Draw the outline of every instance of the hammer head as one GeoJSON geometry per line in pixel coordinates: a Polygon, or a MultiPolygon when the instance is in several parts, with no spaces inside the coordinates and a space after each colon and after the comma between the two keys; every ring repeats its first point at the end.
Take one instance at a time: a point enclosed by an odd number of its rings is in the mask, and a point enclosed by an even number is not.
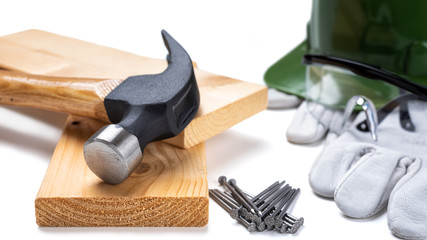
{"type": "Polygon", "coordinates": [[[167,57],[168,63],[167,69],[161,74],[133,76],[128,78],[106,96],[104,103],[109,119],[113,124],[103,128],[93,135],[86,143],[84,147],[84,153],[87,164],[93,172],[107,183],[116,184],[125,180],[136,168],[141,163],[143,150],[149,142],[176,136],[187,126],[197,113],[200,102],[200,97],[191,59],[182,46],[171,37],[164,29],[162,34],[165,45],[169,52],[167,57]]]}

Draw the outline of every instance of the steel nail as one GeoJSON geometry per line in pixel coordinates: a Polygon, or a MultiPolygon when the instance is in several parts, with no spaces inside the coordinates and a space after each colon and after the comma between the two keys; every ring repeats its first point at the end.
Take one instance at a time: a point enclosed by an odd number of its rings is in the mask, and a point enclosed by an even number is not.
{"type": "Polygon", "coordinates": [[[262,223],[257,224],[257,230],[260,232],[262,232],[266,230],[266,226],[264,222],[260,222],[262,223]]]}
{"type": "MultiPolygon", "coordinates": [[[[258,199],[259,200],[253,201],[256,206],[257,204],[257,206],[261,204],[273,195],[280,189],[285,182],[282,182],[280,183],[272,188],[272,189],[258,199]]],[[[286,186],[288,186],[287,184],[286,186]]]]}
{"type": "Polygon", "coordinates": [[[246,195],[237,184],[235,179],[230,179],[229,181],[228,179],[228,184],[232,186],[235,190],[244,200],[244,201],[248,203],[251,208],[251,210],[252,208],[259,217],[261,213],[261,212],[255,205],[251,200],[250,201],[246,195]]]}
{"type": "Polygon", "coordinates": [[[222,207],[222,208],[228,212],[233,219],[237,219],[238,218],[240,214],[238,213],[241,211],[241,207],[236,207],[233,205],[228,205],[226,201],[219,196],[215,191],[209,190],[209,196],[222,207]]]}
{"type": "MultiPolygon", "coordinates": [[[[221,200],[221,199],[214,191],[210,190],[209,191],[209,196],[213,199],[225,210],[231,214],[235,209],[234,209],[221,200]]],[[[257,230],[257,227],[255,223],[251,222],[249,222],[239,215],[237,215],[235,219],[244,226],[246,227],[249,232],[252,232],[257,230]]]]}
{"type": "Polygon", "coordinates": [[[217,195],[211,190],[209,190],[209,196],[219,205],[225,210],[228,212],[230,212],[232,209],[232,207],[228,205],[222,200],[220,199],[218,195],[217,195]]]}
{"type": "Polygon", "coordinates": [[[241,216],[240,215],[237,219],[242,225],[246,227],[249,232],[253,232],[257,230],[257,227],[255,223],[251,222],[249,222],[246,220],[241,216]]]}
{"type": "Polygon", "coordinates": [[[288,193],[287,192],[292,188],[288,185],[287,185],[282,188],[277,190],[270,196],[266,199],[264,201],[259,207],[260,210],[264,212],[264,211],[270,204],[272,202],[276,199],[284,192],[288,193]]]}
{"type": "Polygon", "coordinates": [[[225,176],[221,176],[220,178],[219,176],[218,183],[219,181],[220,185],[224,185],[227,189],[231,191],[232,195],[234,196],[236,201],[237,201],[250,211],[257,214],[255,211],[244,198],[241,197],[239,193],[237,193],[235,189],[230,185],[228,184],[227,179],[225,176]]]}
{"type": "Polygon", "coordinates": [[[242,205],[236,201],[233,197],[228,195],[224,192],[222,192],[218,189],[214,189],[211,191],[213,191],[222,197],[227,200],[231,203],[237,207],[241,207],[242,205]]]}
{"type": "Polygon", "coordinates": [[[251,198],[251,201],[254,202],[256,201],[261,197],[271,190],[280,183],[278,182],[280,181],[277,181],[275,182],[255,196],[251,198]]]}
{"type": "Polygon", "coordinates": [[[282,211],[278,217],[281,219],[283,219],[284,215],[285,215],[287,210],[294,200],[296,196],[297,196],[300,191],[299,187],[298,189],[294,190],[291,196],[290,197],[289,201],[287,201],[287,202],[281,210],[282,211]]]}
{"type": "Polygon", "coordinates": [[[281,211],[281,210],[286,204],[292,193],[292,190],[289,190],[282,199],[282,200],[278,202],[277,207],[275,207],[275,211],[272,212],[271,215],[267,216],[264,220],[267,226],[274,226],[276,221],[275,222],[275,218],[281,211]]]}
{"type": "Polygon", "coordinates": [[[239,214],[245,218],[245,219],[249,221],[253,221],[254,216],[255,215],[251,213],[244,207],[234,199],[230,192],[221,192],[218,190],[223,196],[234,203],[235,203],[235,205],[239,206],[240,211],[239,214]]]}
{"type": "Polygon", "coordinates": [[[290,233],[295,234],[298,229],[293,226],[295,225],[290,225],[289,223],[285,222],[284,222],[279,229],[279,232],[282,233],[290,233]]]}
{"type": "Polygon", "coordinates": [[[275,206],[290,190],[289,188],[284,188],[281,193],[281,194],[276,197],[262,213],[261,218],[262,220],[275,206]]]}
{"type": "Polygon", "coordinates": [[[304,218],[299,218],[299,219],[291,215],[286,212],[288,208],[292,203],[300,191],[300,189],[296,189],[292,194],[289,200],[284,206],[281,210],[279,216],[275,217],[275,224],[276,228],[280,229],[282,233],[286,227],[287,228],[287,232],[291,233],[295,233],[304,222],[304,218]],[[291,227],[287,226],[290,225],[291,227]]]}

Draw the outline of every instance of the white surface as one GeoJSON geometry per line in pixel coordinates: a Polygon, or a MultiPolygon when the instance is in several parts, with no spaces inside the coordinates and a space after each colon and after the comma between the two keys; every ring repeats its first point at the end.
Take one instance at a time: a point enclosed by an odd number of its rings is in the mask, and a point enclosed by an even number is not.
{"type": "MultiPolygon", "coordinates": [[[[65,121],[65,115],[34,110],[0,107],[0,158],[3,164],[0,179],[2,183],[0,202],[0,239],[6,239],[19,236],[30,239],[68,238],[91,239],[97,238],[110,239],[124,238],[201,239],[273,238],[316,239],[387,239],[394,238],[387,227],[385,211],[370,220],[356,220],[345,217],[331,200],[320,198],[313,193],[308,183],[308,173],[313,161],[321,149],[321,144],[313,146],[300,146],[289,144],[285,137],[286,129],[292,118],[295,110],[279,111],[265,111],[237,125],[231,129],[206,142],[209,188],[217,188],[217,178],[222,174],[236,179],[245,190],[255,193],[277,180],[287,180],[292,186],[301,188],[302,193],[292,211],[295,216],[302,216],[306,219],[304,227],[294,236],[286,236],[275,232],[249,233],[232,219],[218,205],[210,201],[209,224],[202,228],[40,228],[35,223],[34,200],[65,121]]],[[[311,0],[287,1],[120,1],[11,1],[2,1],[0,36],[32,28],[40,29],[124,50],[149,57],[164,58],[167,53],[160,36],[160,30],[164,28],[182,44],[201,69],[255,83],[263,84],[263,74],[268,67],[304,39],[306,26],[311,11],[311,0]]]]}

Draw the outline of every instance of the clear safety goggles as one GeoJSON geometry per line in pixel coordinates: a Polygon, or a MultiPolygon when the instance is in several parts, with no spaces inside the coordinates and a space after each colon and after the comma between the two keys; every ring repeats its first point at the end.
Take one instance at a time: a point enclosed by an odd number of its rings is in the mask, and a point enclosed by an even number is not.
{"type": "Polygon", "coordinates": [[[409,114],[405,114],[405,110],[406,102],[413,99],[427,99],[427,88],[416,83],[403,78],[391,72],[378,67],[346,59],[329,56],[306,54],[303,59],[303,63],[307,65],[306,82],[306,90],[307,110],[322,123],[322,118],[316,110],[320,104],[329,108],[344,112],[339,128],[335,127],[335,131],[343,130],[354,111],[364,111],[366,116],[366,121],[357,125],[360,131],[370,131],[373,140],[377,140],[376,130],[377,126],[387,115],[391,111],[398,106],[400,107],[401,121],[401,126],[410,132],[413,127],[409,118],[409,114]],[[376,108],[380,108],[377,112],[376,108]]]}

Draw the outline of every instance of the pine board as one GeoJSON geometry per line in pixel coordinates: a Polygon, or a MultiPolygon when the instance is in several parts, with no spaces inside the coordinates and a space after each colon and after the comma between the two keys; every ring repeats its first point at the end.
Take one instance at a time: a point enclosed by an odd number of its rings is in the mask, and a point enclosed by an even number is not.
{"type": "MultiPolygon", "coordinates": [[[[18,70],[29,73],[55,76],[124,79],[129,76],[145,74],[152,74],[161,72],[167,67],[167,62],[163,60],[148,58],[83,41],[38,30],[30,30],[0,37],[0,67],[18,70]]],[[[241,121],[265,109],[267,105],[267,89],[263,86],[250,83],[214,74],[195,68],[195,72],[201,96],[201,105],[198,113],[193,121],[177,136],[163,141],[184,148],[190,148],[220,133],[241,121]]]]}
{"type": "Polygon", "coordinates": [[[208,193],[205,152],[203,143],[186,150],[166,143],[156,142],[149,144],[145,150],[143,162],[131,176],[121,184],[115,185],[106,184],[94,175],[86,165],[82,151],[84,140],[101,127],[104,123],[86,118],[69,116],[65,129],[58,143],[35,201],[36,217],[37,224],[41,226],[58,227],[66,227],[121,226],[182,227],[200,227],[208,224],[208,193]]]}

